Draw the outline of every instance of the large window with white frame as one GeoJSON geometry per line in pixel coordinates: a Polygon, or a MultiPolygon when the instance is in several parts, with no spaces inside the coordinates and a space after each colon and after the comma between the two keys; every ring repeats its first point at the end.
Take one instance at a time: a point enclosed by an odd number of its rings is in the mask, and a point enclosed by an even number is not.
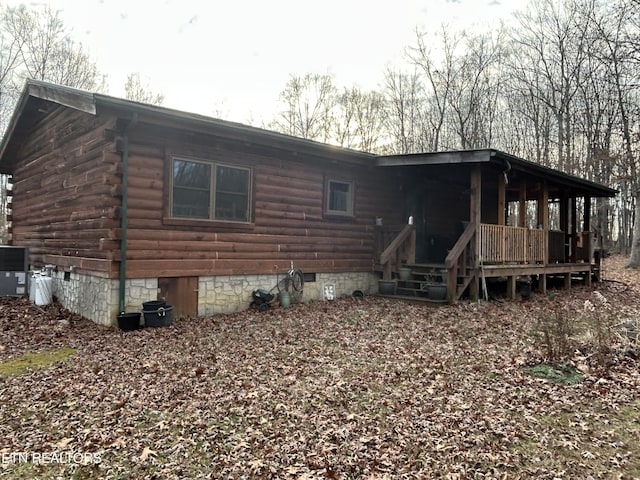
{"type": "Polygon", "coordinates": [[[352,216],[354,215],[354,186],[353,182],[331,179],[327,179],[325,186],[325,214],[331,215],[352,216]]]}
{"type": "Polygon", "coordinates": [[[247,168],[209,162],[186,158],[172,157],[172,181],[170,207],[171,217],[175,218],[205,220],[237,222],[251,222],[251,169],[247,168]]]}

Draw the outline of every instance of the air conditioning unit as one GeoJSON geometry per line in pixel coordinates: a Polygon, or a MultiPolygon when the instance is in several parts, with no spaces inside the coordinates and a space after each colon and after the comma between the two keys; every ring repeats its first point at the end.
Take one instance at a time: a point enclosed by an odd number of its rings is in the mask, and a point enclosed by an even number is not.
{"type": "Polygon", "coordinates": [[[0,245],[0,296],[21,296],[26,294],[27,290],[27,275],[28,263],[27,248],[23,247],[0,245]]]}

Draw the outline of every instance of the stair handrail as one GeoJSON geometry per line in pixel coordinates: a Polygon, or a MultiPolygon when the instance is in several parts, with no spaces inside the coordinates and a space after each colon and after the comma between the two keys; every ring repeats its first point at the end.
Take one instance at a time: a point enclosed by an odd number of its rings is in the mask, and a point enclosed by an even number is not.
{"type": "MultiPolygon", "coordinates": [[[[445,266],[448,270],[447,281],[447,300],[450,302],[456,302],[462,292],[458,292],[457,277],[458,279],[458,270],[460,266],[460,258],[466,251],[469,244],[474,237],[476,230],[476,223],[470,222],[467,226],[464,231],[448,254],[445,260],[445,266]]],[[[467,281],[464,285],[468,285],[467,281]]]]}
{"type": "Polygon", "coordinates": [[[390,243],[380,255],[379,259],[379,263],[383,265],[387,263],[396,253],[397,251],[411,234],[415,227],[411,224],[407,224],[399,233],[390,243]]]}
{"type": "Polygon", "coordinates": [[[462,234],[457,241],[453,247],[449,252],[445,260],[445,264],[446,268],[450,268],[458,262],[460,256],[465,250],[467,246],[473,237],[475,233],[476,229],[476,225],[473,223],[469,223],[462,234]]]}

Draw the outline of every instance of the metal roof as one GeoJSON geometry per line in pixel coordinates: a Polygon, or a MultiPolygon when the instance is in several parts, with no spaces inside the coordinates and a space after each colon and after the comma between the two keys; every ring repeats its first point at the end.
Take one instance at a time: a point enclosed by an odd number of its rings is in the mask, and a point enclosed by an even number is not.
{"type": "Polygon", "coordinates": [[[470,150],[434,152],[398,155],[379,156],[376,161],[377,166],[388,167],[432,165],[473,164],[473,163],[484,164],[493,163],[510,170],[519,171],[531,176],[546,180],[556,185],[570,189],[575,193],[585,194],[594,197],[614,197],[618,191],[598,183],[533,162],[509,154],[495,149],[476,149],[470,150]]]}

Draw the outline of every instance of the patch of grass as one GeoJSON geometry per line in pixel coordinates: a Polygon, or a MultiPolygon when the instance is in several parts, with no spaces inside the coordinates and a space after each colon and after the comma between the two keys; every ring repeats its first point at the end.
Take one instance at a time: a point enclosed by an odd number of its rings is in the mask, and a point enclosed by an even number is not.
{"type": "Polygon", "coordinates": [[[558,366],[545,364],[542,364],[527,368],[527,372],[535,377],[545,379],[555,383],[566,385],[573,385],[582,382],[583,378],[584,378],[581,372],[570,366],[558,366]]]}
{"type": "Polygon", "coordinates": [[[24,374],[30,370],[46,367],[56,363],[64,361],[76,353],[76,349],[72,348],[63,348],[57,350],[33,353],[32,352],[26,353],[16,358],[0,362],[0,375],[15,376],[24,374]]]}

